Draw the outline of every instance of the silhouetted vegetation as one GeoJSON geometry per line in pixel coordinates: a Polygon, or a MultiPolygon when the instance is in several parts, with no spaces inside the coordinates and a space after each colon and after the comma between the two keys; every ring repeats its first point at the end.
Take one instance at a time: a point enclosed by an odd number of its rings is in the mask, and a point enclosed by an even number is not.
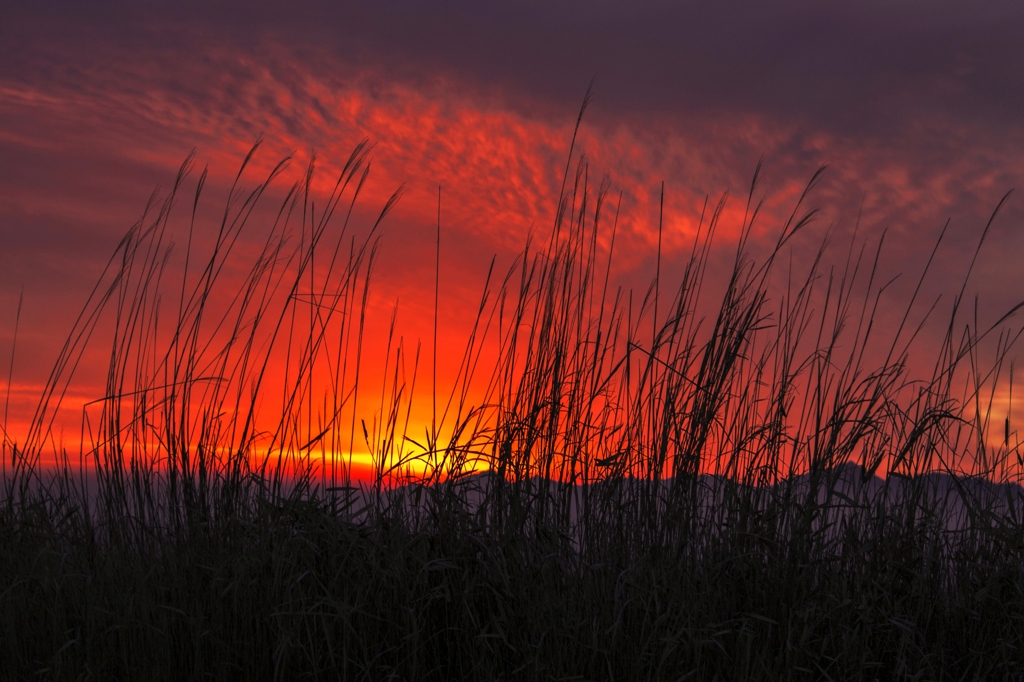
{"type": "Polygon", "coordinates": [[[567,178],[552,229],[528,245],[506,275],[490,274],[456,382],[440,393],[426,434],[408,431],[410,403],[427,362],[392,334],[386,383],[378,390],[364,382],[364,320],[379,228],[355,230],[352,208],[367,173],[367,146],[358,146],[330,196],[314,202],[311,170],[288,192],[258,251],[250,251],[252,210],[282,166],[251,192],[234,188],[218,229],[194,227],[205,171],[187,205],[189,230],[170,256],[170,216],[192,167],[187,160],[171,193],[125,236],[71,331],[26,435],[4,434],[0,529],[0,677],[7,679],[697,680],[798,679],[1013,679],[1024,667],[1024,497],[1017,483],[1018,450],[991,403],[1015,338],[1007,317],[981,328],[961,293],[944,308],[949,328],[927,375],[915,342],[927,309],[914,296],[898,329],[874,323],[883,287],[875,256],[853,243],[837,268],[825,269],[826,238],[814,261],[795,265],[784,255],[815,214],[800,201],[765,255],[755,260],[751,243],[760,219],[755,181],[721,296],[709,301],[708,270],[724,203],[709,206],[677,285],[669,292],[661,266],[647,292],[616,288],[610,276],[618,209],[604,186],[593,189],[583,162],[567,178]],[[105,393],[83,411],[81,449],[63,447],[54,435],[55,414],[86,348],[100,339],[111,343],[105,393]],[[374,454],[374,479],[361,485],[351,477],[350,454],[362,448],[374,454]]]}

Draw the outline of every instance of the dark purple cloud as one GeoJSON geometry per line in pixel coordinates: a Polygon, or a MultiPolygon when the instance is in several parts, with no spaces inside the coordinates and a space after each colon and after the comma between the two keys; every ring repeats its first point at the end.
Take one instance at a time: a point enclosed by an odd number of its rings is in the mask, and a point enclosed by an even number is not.
{"type": "Polygon", "coordinates": [[[512,106],[523,97],[529,107],[538,103],[575,104],[591,76],[599,76],[599,100],[607,115],[739,110],[802,120],[823,128],[884,135],[915,120],[923,109],[1005,125],[1013,125],[1024,103],[1024,52],[1018,47],[1024,32],[1024,9],[1017,3],[911,2],[678,3],[474,2],[298,2],[284,9],[277,3],[46,3],[31,10],[6,9],[5,70],[18,69],[18,53],[38,40],[85,32],[93,38],[139,49],[163,42],[179,44],[177,29],[202,27],[209,38],[257,42],[270,34],[300,49],[304,45],[333,49],[339,56],[387,65],[400,75],[430,78],[442,71],[503,94],[512,106]]]}

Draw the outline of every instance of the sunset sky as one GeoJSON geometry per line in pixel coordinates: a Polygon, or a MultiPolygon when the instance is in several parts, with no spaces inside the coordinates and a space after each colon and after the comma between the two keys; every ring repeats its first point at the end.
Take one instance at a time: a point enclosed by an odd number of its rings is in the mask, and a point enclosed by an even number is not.
{"type": "MultiPolygon", "coordinates": [[[[551,226],[577,114],[590,81],[593,95],[577,142],[595,186],[607,174],[612,195],[623,194],[614,276],[623,285],[645,288],[654,274],[660,184],[665,186],[663,273],[686,259],[705,197],[731,196],[721,237],[724,253],[735,233],[755,167],[763,158],[764,234],[774,235],[818,166],[829,166],[810,203],[822,209],[812,233],[791,247],[796,261],[813,253],[829,227],[845,245],[859,221],[858,238],[872,247],[888,229],[881,266],[889,277],[903,273],[894,291],[909,294],[945,221],[951,225],[922,298],[952,301],[988,217],[1006,192],[1016,190],[997,219],[967,289],[989,322],[1024,297],[1024,13],[1022,3],[999,0],[978,5],[930,0],[750,3],[732,2],[384,2],[294,2],[286,12],[267,2],[28,3],[31,9],[0,8],[0,385],[6,389],[19,296],[24,295],[7,423],[16,439],[76,315],[122,235],[139,218],[153,190],[167,191],[181,162],[194,149],[198,168],[211,168],[204,201],[217,212],[248,148],[263,139],[248,186],[286,155],[295,156],[280,189],[297,179],[315,151],[323,191],[362,138],[372,142],[372,168],[357,218],[367,226],[391,194],[404,183],[404,196],[385,221],[370,310],[376,334],[384,334],[397,299],[399,334],[430,344],[438,192],[441,187],[440,375],[453,372],[492,254],[503,272],[526,241],[551,226]]],[[[81,403],[101,393],[86,371],[75,398],[81,403]]]]}

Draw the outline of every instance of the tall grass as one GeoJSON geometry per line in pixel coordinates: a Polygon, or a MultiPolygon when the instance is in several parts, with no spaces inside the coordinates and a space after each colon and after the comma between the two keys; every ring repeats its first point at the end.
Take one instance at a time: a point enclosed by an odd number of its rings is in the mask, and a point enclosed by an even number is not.
{"type": "Polygon", "coordinates": [[[381,223],[400,195],[391,196],[372,225],[354,225],[353,209],[368,172],[367,146],[358,146],[326,198],[314,200],[314,166],[289,190],[260,242],[250,231],[256,206],[285,164],[248,192],[237,178],[215,230],[196,225],[206,172],[197,181],[183,250],[171,251],[170,221],[193,163],[186,160],[166,201],[152,204],[121,242],[67,338],[24,437],[5,432],[0,538],[0,675],[10,679],[999,679],[1024,671],[1024,499],[1015,477],[1020,463],[1006,423],[1004,445],[992,446],[993,399],[1017,335],[1006,316],[985,328],[964,307],[966,284],[952,303],[931,372],[920,375],[920,328],[943,310],[919,303],[920,283],[895,330],[876,322],[885,289],[876,252],[852,243],[838,267],[825,268],[830,234],[804,268],[786,259],[816,214],[804,206],[817,174],[765,253],[755,259],[757,236],[764,234],[756,173],[729,273],[710,273],[725,200],[707,208],[677,286],[669,290],[658,253],[656,278],[645,292],[623,290],[611,278],[619,206],[604,183],[594,189],[585,162],[568,171],[550,232],[530,241],[504,277],[490,269],[455,381],[436,397],[435,420],[424,435],[408,429],[421,358],[389,329],[384,385],[366,386],[364,356],[367,302],[381,223]],[[62,401],[87,350],[102,340],[110,347],[104,394],[83,410],[80,448],[68,448],[54,435],[62,401]],[[374,455],[371,475],[360,484],[352,456],[365,448],[374,455]]]}

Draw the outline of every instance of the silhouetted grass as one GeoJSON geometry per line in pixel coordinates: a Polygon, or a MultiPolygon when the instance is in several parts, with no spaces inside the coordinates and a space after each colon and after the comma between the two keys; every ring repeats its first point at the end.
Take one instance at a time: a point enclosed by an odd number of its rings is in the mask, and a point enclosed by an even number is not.
{"type": "Polygon", "coordinates": [[[376,223],[359,240],[352,236],[352,208],[366,175],[366,146],[358,146],[329,197],[313,202],[310,173],[289,191],[258,252],[240,251],[253,208],[282,165],[251,192],[234,189],[212,243],[203,245],[195,219],[205,171],[198,184],[180,263],[170,268],[168,218],[192,163],[187,160],[167,201],[155,207],[122,240],[60,353],[27,435],[3,437],[4,487],[0,517],[0,677],[7,679],[723,679],[1018,679],[1024,667],[1024,503],[1007,422],[1003,448],[989,445],[992,398],[1016,334],[999,323],[980,329],[959,295],[948,309],[948,331],[928,375],[909,359],[925,313],[913,298],[897,330],[874,324],[882,289],[877,261],[854,244],[839,269],[824,271],[824,249],[798,272],[782,254],[815,214],[799,203],[767,255],[755,260],[750,249],[760,205],[750,201],[723,294],[709,302],[707,277],[723,204],[708,209],[677,287],[669,292],[660,273],[641,296],[609,282],[618,209],[589,184],[584,163],[567,180],[550,234],[528,245],[504,278],[490,274],[456,382],[438,396],[435,422],[425,435],[407,431],[420,356],[391,334],[384,386],[361,385],[367,293],[378,242],[376,223]],[[54,435],[55,415],[85,348],[105,334],[111,344],[105,394],[83,411],[81,451],[63,449],[54,435]],[[373,481],[357,486],[347,457],[364,447],[375,453],[373,481]],[[57,468],[40,466],[48,452],[58,453],[57,468]]]}

